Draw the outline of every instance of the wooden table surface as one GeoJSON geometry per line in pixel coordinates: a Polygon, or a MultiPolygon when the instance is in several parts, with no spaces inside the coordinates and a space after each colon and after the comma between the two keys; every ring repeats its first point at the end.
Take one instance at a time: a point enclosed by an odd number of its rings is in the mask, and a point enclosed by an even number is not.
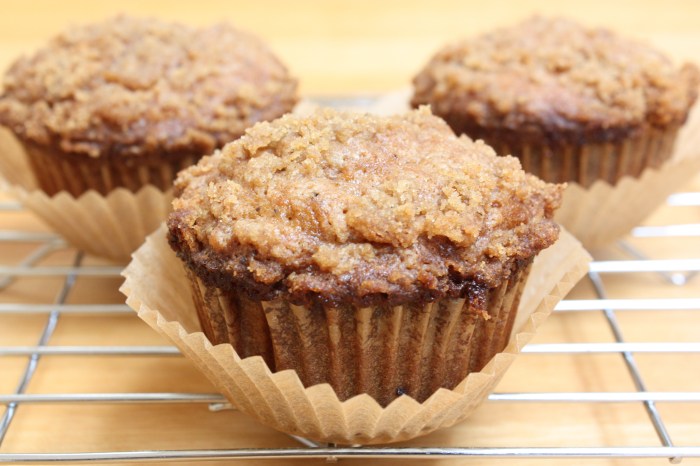
{"type": "MultiPolygon", "coordinates": [[[[566,14],[591,25],[605,25],[646,40],[667,51],[672,57],[700,62],[700,2],[635,0],[559,2],[542,0],[529,2],[419,1],[289,2],[266,0],[247,2],[121,0],[118,6],[104,1],[4,1],[0,5],[0,69],[6,68],[17,55],[30,52],[54,33],[74,24],[103,18],[121,12],[155,16],[195,24],[228,21],[263,36],[300,80],[303,96],[377,95],[405,86],[435,49],[449,40],[513,22],[536,12],[566,14]]],[[[21,404],[0,448],[0,453],[273,447],[296,447],[296,441],[264,427],[234,411],[209,412],[205,405],[21,404]]],[[[660,446],[642,403],[532,403],[488,402],[463,424],[402,445],[478,447],[532,446],[660,446]]],[[[27,393],[212,392],[211,386],[181,357],[105,357],[51,356],[42,358],[27,393]]],[[[619,354],[559,355],[522,355],[499,386],[497,392],[627,392],[636,390],[619,354]]],[[[49,345],[158,345],[167,344],[133,315],[84,315],[62,314],[49,345]]],[[[633,342],[700,342],[700,312],[690,311],[627,311],[617,313],[626,340],[633,342]]],[[[700,354],[636,354],[640,371],[651,392],[700,392],[700,354]]],[[[609,328],[600,312],[556,313],[544,326],[534,343],[614,341],[609,328]]],[[[605,283],[612,298],[700,297],[700,277],[696,276],[684,287],[670,285],[657,274],[606,275],[605,283]]],[[[700,446],[700,405],[696,403],[659,403],[659,410],[676,445],[700,446]]],[[[47,319],[46,314],[0,314],[0,348],[35,345],[47,319]]],[[[20,278],[0,292],[1,303],[52,303],[63,284],[60,277],[20,278]]],[[[80,277],[68,298],[69,303],[122,303],[118,278],[80,277]]],[[[653,258],[697,258],[700,254],[700,238],[630,239],[631,243],[653,258]]],[[[663,207],[645,222],[650,225],[700,223],[700,207],[663,207]]],[[[13,393],[27,362],[26,356],[0,356],[0,395],[13,393]]],[[[0,230],[40,232],[49,231],[31,213],[0,211],[0,230]]],[[[17,264],[35,249],[37,244],[1,242],[0,265],[17,264]]],[[[414,460],[411,464],[541,464],[541,459],[495,459],[414,460]]],[[[41,265],[71,265],[76,251],[63,248],[50,255],[41,265]]],[[[664,459],[610,460],[590,460],[595,464],[666,464],[664,459]]],[[[617,248],[595,252],[597,258],[618,259],[628,258],[617,248]]],[[[585,281],[572,293],[575,298],[594,298],[590,285],[585,281]]],[[[677,189],[681,191],[700,191],[700,179],[677,189]]],[[[273,460],[277,463],[306,464],[304,460],[273,460]]],[[[85,264],[105,264],[98,259],[86,257],[85,264]]],[[[385,459],[380,464],[400,464],[404,461],[385,459]]],[[[367,460],[342,460],[353,465],[367,460]]],[[[699,460],[686,460],[683,464],[700,464],[699,460]]]]}

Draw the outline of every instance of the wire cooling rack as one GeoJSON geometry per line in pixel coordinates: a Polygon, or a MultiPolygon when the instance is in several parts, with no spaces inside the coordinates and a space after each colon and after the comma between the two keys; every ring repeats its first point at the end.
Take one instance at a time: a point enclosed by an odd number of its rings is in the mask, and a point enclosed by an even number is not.
{"type": "MultiPolygon", "coordinates": [[[[120,267],[97,262],[66,246],[60,238],[37,227],[20,205],[10,200],[0,201],[0,410],[0,463],[89,462],[143,462],[150,461],[273,458],[321,458],[329,461],[352,457],[433,458],[579,458],[668,458],[673,464],[684,458],[700,458],[700,390],[697,371],[700,351],[700,311],[700,258],[678,257],[671,253],[651,259],[644,254],[651,244],[656,254],[663,254],[677,242],[682,242],[686,254],[695,255],[700,251],[700,223],[686,223],[688,209],[700,213],[700,192],[677,193],[668,199],[666,224],[636,227],[630,238],[591,264],[587,282],[578,286],[584,290],[559,304],[550,321],[585,313],[599,317],[595,324],[611,335],[609,341],[587,341],[583,331],[544,343],[538,341],[526,347],[522,358],[540,358],[556,355],[572,355],[587,360],[604,354],[620,363],[613,376],[627,381],[610,390],[566,390],[565,375],[550,374],[549,385],[524,380],[519,391],[499,391],[491,395],[486,405],[537,406],[537,410],[565,410],[567,406],[624,404],[643,407],[646,426],[654,435],[627,437],[627,443],[588,442],[582,445],[567,437],[555,438],[558,431],[566,432],[568,424],[555,425],[546,435],[551,447],[538,442],[509,444],[478,446],[471,437],[462,440],[452,437],[449,444],[425,445],[419,439],[405,445],[382,447],[344,447],[318,443],[296,437],[280,447],[195,448],[182,443],[175,449],[160,449],[144,434],[139,449],[86,451],[55,438],[52,443],[63,445],[60,451],[47,451],[47,436],[60,436],[81,427],[69,416],[54,422],[63,423],[65,431],[45,433],[20,414],[32,407],[74,405],[95,409],[99,406],[164,405],[173,410],[196,407],[212,416],[222,416],[228,405],[219,394],[206,392],[83,391],[55,392],[41,374],[41,367],[63,357],[72,359],[77,366],[88,358],[130,357],[134,364],[142,358],[157,357],[181,358],[175,347],[152,344],[152,339],[141,345],[131,337],[128,345],[101,344],[67,341],[57,328],[76,324],[75,316],[96,321],[107,334],[114,316],[137,320],[116,292],[120,267]],[[625,340],[625,325],[650,315],[672,316],[675,311],[685,313],[691,338],[657,340],[648,336],[625,340]],[[688,384],[653,382],[664,389],[648,390],[647,380],[653,372],[641,370],[638,360],[649,354],[668,356],[668,365],[679,364],[688,368],[688,384]],[[83,302],[92,294],[79,290],[81,281],[105,278],[115,291],[103,302],[83,302]],[[671,405],[688,415],[682,419],[667,419],[660,407],[671,405]],[[618,297],[607,294],[622,284],[635,291],[618,297]],[[31,327],[32,343],[12,338],[17,333],[26,334],[31,327]],[[674,444],[674,431],[683,433],[681,444],[674,444]],[[633,284],[639,276],[647,277],[638,285],[633,284]],[[11,440],[25,449],[8,445],[11,440]],[[21,285],[32,280],[33,288],[21,285]],[[41,296],[51,296],[55,292],[53,302],[41,296]]],[[[86,427],[92,440],[109,439],[113,428],[109,417],[95,427],[86,427]]],[[[608,428],[614,432],[622,420],[610,417],[608,428]]],[[[653,325],[661,327],[671,317],[662,317],[653,325]]],[[[256,424],[244,418],[238,422],[256,424]]],[[[691,219],[700,222],[700,214],[691,219]]]]}

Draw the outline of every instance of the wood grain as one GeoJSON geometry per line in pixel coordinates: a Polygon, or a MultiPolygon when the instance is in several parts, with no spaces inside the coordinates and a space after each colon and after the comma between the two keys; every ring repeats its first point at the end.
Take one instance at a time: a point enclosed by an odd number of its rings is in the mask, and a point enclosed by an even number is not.
{"type": "MultiPolygon", "coordinates": [[[[105,18],[120,12],[161,17],[194,24],[228,21],[264,37],[298,76],[304,96],[373,95],[405,86],[438,46],[450,40],[509,23],[535,13],[570,15],[588,24],[608,26],[653,43],[677,59],[700,61],[700,2],[639,0],[558,2],[550,0],[525,2],[419,1],[289,2],[262,0],[244,2],[123,0],[117,3],[81,0],[37,1],[4,0],[0,5],[0,70],[21,54],[30,52],[55,33],[74,24],[105,18]]],[[[0,452],[84,451],[203,448],[296,447],[293,441],[233,411],[210,413],[204,405],[66,405],[21,405],[0,452]]],[[[566,404],[487,402],[472,418],[453,428],[407,443],[418,446],[653,446],[660,445],[640,403],[566,404]]],[[[45,357],[29,387],[29,393],[124,392],[211,392],[211,385],[182,358],[74,357],[45,357]]],[[[499,386],[499,392],[534,391],[624,391],[635,389],[619,355],[522,355],[499,386]]],[[[166,343],[134,316],[65,316],[61,318],[51,345],[158,345],[166,343]]],[[[696,311],[630,311],[618,314],[625,337],[632,341],[700,341],[700,314],[696,311]]],[[[651,391],[700,391],[700,355],[638,354],[639,367],[651,391]]],[[[613,337],[599,312],[555,314],[545,326],[535,342],[608,342],[613,337]]],[[[611,297],[700,297],[700,276],[684,287],[670,286],[654,273],[604,277],[611,297]]],[[[700,406],[696,403],[660,404],[659,408],[677,445],[700,445],[700,406]]],[[[39,315],[13,316],[0,314],[0,346],[34,345],[47,317],[39,315]]],[[[0,302],[51,303],[61,286],[61,279],[20,279],[0,293],[0,302]]],[[[118,279],[80,278],[69,298],[70,303],[122,302],[118,279]]],[[[632,243],[654,258],[698,257],[698,239],[662,240],[636,239],[632,243]]],[[[700,223],[698,207],[665,207],[648,219],[647,224],[700,223]]],[[[0,357],[0,393],[11,393],[27,361],[22,357],[0,357]]],[[[0,213],[0,230],[47,231],[43,225],[28,212],[0,213]]],[[[542,460],[416,460],[410,464],[540,464],[542,460]]],[[[16,264],[35,246],[0,244],[0,263],[16,264]]],[[[54,252],[43,264],[71,264],[73,251],[54,252]]],[[[631,461],[595,460],[592,464],[665,464],[664,459],[631,461]]],[[[591,286],[584,282],[572,293],[575,298],[592,298],[591,286]]],[[[596,252],[598,258],[625,258],[619,250],[612,248],[596,252]]],[[[700,190],[699,180],[678,190],[700,190]]],[[[306,464],[299,459],[274,464],[306,464]]],[[[381,460],[379,464],[402,464],[396,460],[381,460]]],[[[347,460],[348,464],[362,464],[362,460],[347,460]]],[[[87,263],[101,263],[98,259],[86,258],[87,263]]],[[[688,459],[682,464],[700,464],[688,459]]]]}

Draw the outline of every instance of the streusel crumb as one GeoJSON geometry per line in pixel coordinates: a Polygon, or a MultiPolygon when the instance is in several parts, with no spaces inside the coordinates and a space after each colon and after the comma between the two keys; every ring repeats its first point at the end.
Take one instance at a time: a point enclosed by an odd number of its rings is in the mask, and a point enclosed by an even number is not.
{"type": "Polygon", "coordinates": [[[218,287],[239,289],[264,300],[285,292],[293,303],[315,298],[327,301],[365,303],[381,298],[396,302],[429,300],[462,294],[467,286],[496,287],[523,261],[527,261],[556,240],[559,228],[552,220],[553,211],[558,207],[563,186],[548,184],[522,171],[515,157],[499,157],[483,142],[456,137],[442,120],[425,108],[402,115],[386,117],[322,110],[306,118],[292,115],[254,126],[240,139],[181,173],[176,182],[176,201],[168,222],[171,245],[198,275],[218,287]]]}
{"type": "Polygon", "coordinates": [[[243,134],[244,130],[258,121],[273,119],[291,110],[296,102],[296,80],[290,77],[285,67],[258,38],[223,24],[201,29],[149,19],[141,19],[122,16],[101,23],[74,28],[57,36],[46,46],[14,63],[4,78],[4,93],[0,98],[0,123],[9,127],[20,137],[30,142],[72,154],[83,154],[94,157],[120,155],[138,156],[183,151],[205,155],[243,134]]]}

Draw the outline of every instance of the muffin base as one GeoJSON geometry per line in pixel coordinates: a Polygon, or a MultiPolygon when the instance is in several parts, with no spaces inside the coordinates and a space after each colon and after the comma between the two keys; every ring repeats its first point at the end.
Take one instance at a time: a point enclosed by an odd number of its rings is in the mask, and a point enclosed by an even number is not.
{"type": "Polygon", "coordinates": [[[268,301],[255,301],[243,296],[206,285],[188,270],[195,306],[204,332],[213,344],[230,343],[241,357],[261,355],[272,371],[291,369],[297,372],[305,387],[328,382],[342,401],[362,393],[370,394],[382,407],[404,394],[422,402],[439,388],[454,388],[467,374],[481,370],[492,357],[506,346],[529,270],[529,263],[521,265],[501,286],[489,290],[467,287],[472,291],[462,299],[443,299],[423,305],[356,307],[349,305],[339,307],[317,303],[309,307],[290,304],[283,299],[268,301]]]}
{"type": "Polygon", "coordinates": [[[28,143],[25,147],[28,158],[40,189],[50,196],[64,191],[76,197],[88,191],[92,190],[105,195],[117,188],[121,187],[134,192],[147,185],[151,185],[163,191],[170,189],[177,172],[195,163],[200,157],[188,152],[159,155],[112,157],[91,157],[79,154],[71,154],[28,143]]]}
{"type": "Polygon", "coordinates": [[[260,356],[241,358],[229,344],[212,345],[201,331],[184,268],[164,238],[166,229],[162,228],[147,239],[123,273],[125,280],[121,290],[127,296],[127,303],[151,327],[174,343],[183,353],[237,409],[266,425],[281,431],[318,441],[345,444],[374,444],[408,440],[454,424],[466,418],[487,398],[522,348],[534,335],[556,304],[587,271],[590,258],[572,236],[563,230],[558,241],[535,258],[521,301],[513,332],[505,349],[493,357],[481,371],[470,373],[453,390],[439,389],[422,404],[407,395],[399,397],[386,407],[382,407],[366,393],[341,402],[328,383],[305,388],[294,370],[272,372],[260,356]]]}
{"type": "Polygon", "coordinates": [[[587,189],[597,181],[605,181],[613,186],[625,177],[638,178],[647,168],[660,168],[673,154],[674,144],[681,126],[676,124],[663,129],[653,128],[646,128],[639,135],[612,142],[573,144],[561,143],[555,144],[519,141],[516,134],[508,131],[487,130],[447,120],[450,125],[457,134],[463,133],[474,139],[483,139],[500,155],[513,155],[519,159],[524,170],[552,183],[575,182],[587,189]]]}

